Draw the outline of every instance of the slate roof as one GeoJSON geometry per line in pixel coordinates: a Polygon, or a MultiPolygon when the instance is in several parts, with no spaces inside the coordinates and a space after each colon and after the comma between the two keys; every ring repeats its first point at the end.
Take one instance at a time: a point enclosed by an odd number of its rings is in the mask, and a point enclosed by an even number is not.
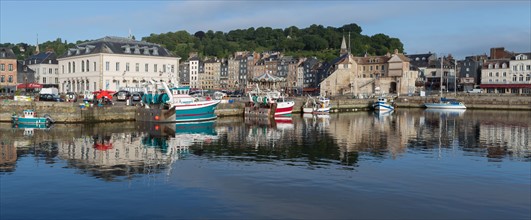
{"type": "Polygon", "coordinates": [[[406,55],[407,58],[409,58],[410,64],[411,66],[420,67],[428,67],[430,64],[430,57],[436,55],[432,53],[427,53],[425,54],[418,54],[406,55]]]}
{"type": "Polygon", "coordinates": [[[12,49],[5,47],[0,47],[0,59],[17,59],[17,58],[12,49]]]}
{"type": "Polygon", "coordinates": [[[157,44],[147,42],[143,41],[137,41],[129,38],[117,37],[113,37],[107,36],[100,39],[82,43],[77,45],[73,48],[69,48],[60,58],[70,57],[89,54],[105,53],[116,54],[138,55],[145,56],[150,56],[169,57],[173,56],[168,50],[157,44]]]}
{"type": "Polygon", "coordinates": [[[55,53],[51,51],[47,51],[49,52],[43,52],[30,56],[26,61],[27,64],[40,64],[42,63],[49,64],[51,60],[52,65],[53,64],[58,64],[57,57],[55,53]]]}

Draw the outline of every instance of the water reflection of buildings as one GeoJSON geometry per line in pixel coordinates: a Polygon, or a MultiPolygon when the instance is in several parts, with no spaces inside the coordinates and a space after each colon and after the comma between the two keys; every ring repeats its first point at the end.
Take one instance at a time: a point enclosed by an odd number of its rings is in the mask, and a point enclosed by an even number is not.
{"type": "Polygon", "coordinates": [[[488,155],[486,156],[493,158],[499,158],[507,155],[519,158],[531,158],[531,112],[527,111],[522,112],[518,111],[501,117],[497,112],[485,112],[483,119],[479,121],[478,125],[479,135],[479,148],[487,148],[488,155]]]}
{"type": "Polygon", "coordinates": [[[164,170],[170,170],[172,164],[183,156],[189,153],[189,147],[193,144],[211,140],[216,138],[213,121],[208,123],[184,124],[174,124],[170,123],[162,124],[142,123],[136,124],[136,132],[118,133],[99,133],[94,135],[75,138],[71,141],[60,143],[59,150],[59,157],[68,161],[71,166],[91,171],[93,175],[111,179],[117,176],[129,176],[136,174],[158,173],[164,170]]]}
{"type": "Polygon", "coordinates": [[[293,127],[292,116],[277,116],[274,118],[245,118],[245,123],[248,127],[248,131],[247,135],[245,139],[246,143],[252,144],[256,150],[261,146],[263,147],[267,146],[276,147],[278,142],[284,137],[293,132],[293,127]]]}
{"type": "Polygon", "coordinates": [[[395,112],[392,114],[384,116],[365,112],[359,112],[355,113],[348,113],[333,115],[334,122],[330,126],[330,133],[337,141],[342,161],[345,156],[351,153],[365,152],[377,154],[384,152],[390,152],[393,157],[401,153],[405,152],[408,138],[415,135],[416,131],[414,124],[418,122],[415,117],[407,112],[395,112]]]}

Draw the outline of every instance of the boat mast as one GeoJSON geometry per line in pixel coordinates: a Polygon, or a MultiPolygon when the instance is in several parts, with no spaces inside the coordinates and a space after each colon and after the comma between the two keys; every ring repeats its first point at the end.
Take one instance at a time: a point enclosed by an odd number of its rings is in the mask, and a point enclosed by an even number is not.
{"type": "Polygon", "coordinates": [[[443,61],[444,57],[445,56],[441,57],[441,66],[440,70],[441,68],[440,81],[440,97],[442,97],[442,93],[443,77],[443,61]]]}

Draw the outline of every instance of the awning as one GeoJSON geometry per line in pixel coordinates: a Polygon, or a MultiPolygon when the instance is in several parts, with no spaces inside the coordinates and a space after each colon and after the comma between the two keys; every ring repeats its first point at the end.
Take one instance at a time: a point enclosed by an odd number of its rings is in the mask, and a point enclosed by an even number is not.
{"type": "Polygon", "coordinates": [[[28,89],[43,88],[43,85],[42,84],[34,83],[22,83],[24,84],[20,84],[15,87],[18,89],[28,89]]]}

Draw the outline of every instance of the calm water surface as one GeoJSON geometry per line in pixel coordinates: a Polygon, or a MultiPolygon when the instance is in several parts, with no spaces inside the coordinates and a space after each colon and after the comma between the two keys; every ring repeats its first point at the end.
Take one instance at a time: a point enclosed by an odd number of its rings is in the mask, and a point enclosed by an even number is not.
{"type": "Polygon", "coordinates": [[[189,124],[151,124],[121,123],[86,125],[57,124],[48,129],[13,128],[7,123],[0,124],[0,219],[188,219],[192,218],[241,219],[372,219],[376,218],[437,219],[531,219],[531,112],[483,111],[446,112],[417,109],[401,109],[389,115],[376,115],[371,112],[342,113],[319,117],[294,115],[273,120],[248,120],[241,118],[221,118],[213,122],[189,124]]]}

